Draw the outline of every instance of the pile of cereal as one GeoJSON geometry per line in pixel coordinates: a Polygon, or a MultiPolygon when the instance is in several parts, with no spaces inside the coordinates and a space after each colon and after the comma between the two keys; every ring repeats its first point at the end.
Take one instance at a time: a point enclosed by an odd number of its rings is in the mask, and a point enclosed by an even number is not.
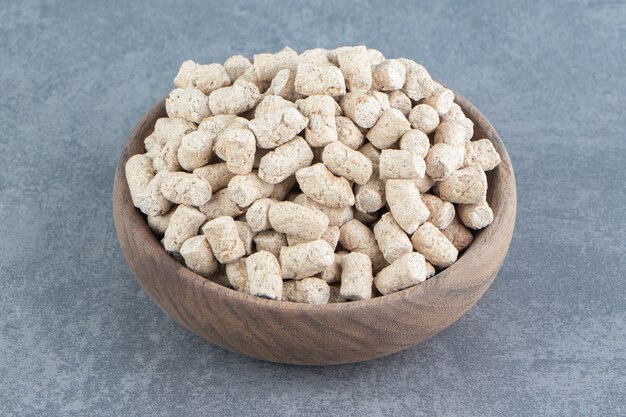
{"type": "Polygon", "coordinates": [[[454,93],[433,80],[424,67],[408,59],[387,59],[378,51],[359,46],[332,50],[314,49],[299,54],[288,47],[275,54],[256,54],[252,62],[239,54],[220,64],[201,65],[189,60],[182,64],[165,105],[168,117],[157,120],[152,134],[145,138],[146,153],[130,157],[125,168],[133,204],[147,215],[148,226],[161,238],[165,250],[197,274],[249,294],[270,299],[317,304],[367,299],[388,294],[419,284],[456,261],[459,253],[472,243],[472,231],[490,225],[494,216],[486,201],[488,171],[500,164],[500,157],[489,139],[473,140],[473,124],[454,101],[454,93]]]}

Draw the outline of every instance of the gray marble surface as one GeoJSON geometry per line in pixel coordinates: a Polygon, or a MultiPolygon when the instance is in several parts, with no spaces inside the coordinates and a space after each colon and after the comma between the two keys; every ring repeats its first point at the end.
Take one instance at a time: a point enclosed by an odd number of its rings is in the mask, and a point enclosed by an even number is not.
{"type": "Polygon", "coordinates": [[[503,2],[494,0],[467,2],[442,1],[420,4],[405,1],[267,2],[63,2],[3,0],[0,9],[0,307],[0,416],[94,416],[291,415],[306,416],[403,415],[453,416],[626,415],[626,76],[626,3],[622,1],[503,2]],[[383,51],[388,56],[406,56],[423,63],[435,77],[466,95],[493,122],[509,149],[517,175],[519,201],[517,227],[507,260],[490,290],[464,318],[432,339],[412,349],[367,363],[332,367],[296,367],[266,363],[213,347],[179,327],[153,304],[130,275],[116,240],[111,213],[111,188],[115,164],[124,139],[142,114],[168,91],[179,64],[185,59],[219,63],[232,54],[277,50],[286,45],[299,49],[363,43],[383,51]]]}

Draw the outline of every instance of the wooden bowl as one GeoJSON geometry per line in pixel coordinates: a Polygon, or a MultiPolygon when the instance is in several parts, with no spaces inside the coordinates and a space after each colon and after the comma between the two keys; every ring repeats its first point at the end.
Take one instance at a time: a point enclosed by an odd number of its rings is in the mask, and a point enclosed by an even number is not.
{"type": "Polygon", "coordinates": [[[144,152],[143,139],[151,133],[156,120],[165,116],[164,101],[158,102],[143,116],[128,138],[118,162],[113,189],[113,206],[116,231],[125,258],[136,279],[157,305],[181,325],[197,335],[222,347],[264,360],[293,364],[319,365],[357,362],[379,357],[403,350],[433,336],[455,322],[474,305],[493,281],[505,257],[513,233],[516,211],[516,192],[514,175],[510,159],[499,136],[489,122],[472,104],[457,94],[456,101],[475,125],[475,137],[490,137],[503,162],[494,170],[487,173],[489,186],[488,201],[494,212],[494,222],[476,235],[473,243],[453,265],[425,282],[393,294],[364,301],[319,305],[311,305],[274,301],[256,297],[221,286],[192,272],[169,256],[149,228],[143,214],[133,206],[127,185],[124,167],[129,156],[144,152]]]}

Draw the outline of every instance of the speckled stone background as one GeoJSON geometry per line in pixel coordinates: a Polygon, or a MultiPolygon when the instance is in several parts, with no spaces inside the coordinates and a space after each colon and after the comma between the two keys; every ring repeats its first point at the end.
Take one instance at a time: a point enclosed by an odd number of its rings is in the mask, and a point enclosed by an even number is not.
{"type": "Polygon", "coordinates": [[[626,415],[626,5],[625,1],[504,2],[497,0],[469,2],[439,1],[418,5],[408,1],[292,2],[189,1],[156,3],[145,1],[60,2],[4,0],[0,12],[0,416],[190,416],[194,415],[397,416],[626,415]],[[490,290],[466,316],[441,334],[413,349],[366,363],[332,367],[295,367],[262,362],[212,346],[180,328],[151,302],[131,276],[116,241],[111,210],[111,192],[114,169],[123,141],[141,115],[171,89],[171,81],[183,59],[219,63],[232,54],[274,51],[286,45],[299,49],[364,43],[389,55],[411,57],[429,68],[432,75],[464,94],[491,120],[506,143],[516,169],[519,201],[517,227],[507,260],[490,290]]]}

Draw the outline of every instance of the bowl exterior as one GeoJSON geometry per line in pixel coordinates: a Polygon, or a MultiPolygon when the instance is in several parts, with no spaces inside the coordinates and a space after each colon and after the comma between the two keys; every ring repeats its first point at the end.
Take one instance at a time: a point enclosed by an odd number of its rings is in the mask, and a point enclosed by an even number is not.
{"type": "Polygon", "coordinates": [[[365,301],[314,306],[261,299],[223,287],[190,271],[169,256],[149,229],[144,216],[133,206],[126,181],[124,166],[131,155],[144,152],[143,139],[150,134],[157,119],[166,116],[163,101],[157,103],[137,124],[122,151],[116,171],[113,193],[113,207],[116,232],[125,258],[136,279],[157,305],[184,327],[199,336],[225,348],[268,361],[295,364],[318,365],[358,362],[398,352],[433,336],[456,321],[473,306],[491,284],[505,258],[514,229],[516,209],[515,179],[510,159],[497,133],[480,112],[464,98],[457,95],[456,101],[475,125],[475,135],[490,138],[502,158],[502,163],[488,174],[489,187],[488,200],[494,212],[494,223],[476,235],[473,243],[455,264],[420,285],[387,296],[365,301]]]}

